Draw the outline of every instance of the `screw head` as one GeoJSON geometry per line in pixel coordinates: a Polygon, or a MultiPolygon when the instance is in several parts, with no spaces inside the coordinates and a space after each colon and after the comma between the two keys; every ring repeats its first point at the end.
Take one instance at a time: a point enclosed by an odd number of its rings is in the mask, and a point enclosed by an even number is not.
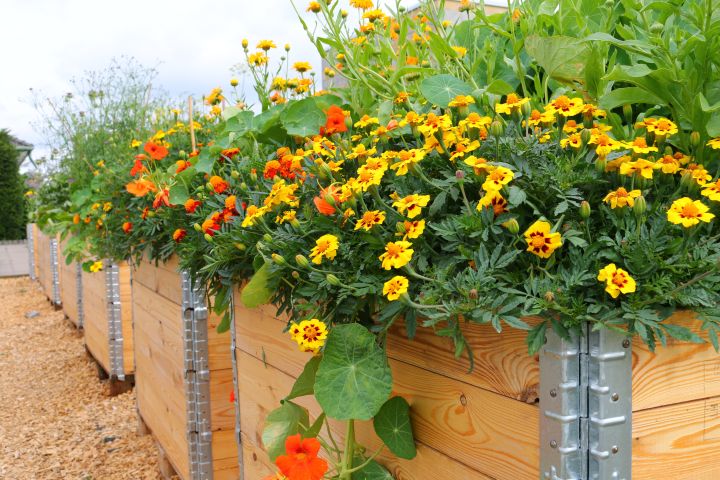
{"type": "Polygon", "coordinates": [[[617,454],[619,450],[618,446],[613,446],[611,449],[611,450],[613,454],[617,454]]]}
{"type": "Polygon", "coordinates": [[[550,447],[554,449],[557,448],[557,442],[554,440],[553,439],[550,443],[550,447]]]}
{"type": "Polygon", "coordinates": [[[630,340],[628,339],[624,339],[622,343],[622,346],[625,348],[629,348],[630,344],[630,340]]]}
{"type": "Polygon", "coordinates": [[[554,389],[553,389],[549,391],[550,395],[550,396],[554,398],[557,397],[557,391],[554,389]]]}
{"type": "Polygon", "coordinates": [[[619,395],[617,393],[613,393],[611,396],[611,400],[614,402],[617,402],[619,399],[619,395]]]}

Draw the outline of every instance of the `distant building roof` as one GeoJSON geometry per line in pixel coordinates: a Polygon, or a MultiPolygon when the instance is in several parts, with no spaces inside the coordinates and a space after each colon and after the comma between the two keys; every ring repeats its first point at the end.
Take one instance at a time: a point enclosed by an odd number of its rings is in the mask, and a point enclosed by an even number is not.
{"type": "Polygon", "coordinates": [[[31,156],[31,153],[35,145],[24,141],[10,134],[10,141],[19,153],[18,158],[18,165],[22,165],[25,160],[29,159],[32,164],[35,165],[35,163],[31,156]]]}

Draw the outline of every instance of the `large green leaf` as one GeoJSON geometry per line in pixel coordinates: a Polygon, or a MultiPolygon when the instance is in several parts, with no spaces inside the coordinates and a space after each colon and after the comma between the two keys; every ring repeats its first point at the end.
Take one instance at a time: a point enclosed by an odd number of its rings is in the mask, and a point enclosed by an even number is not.
{"type": "Polygon", "coordinates": [[[190,197],[187,187],[183,183],[178,183],[169,188],[169,200],[172,205],[181,205],[185,203],[190,197]]]}
{"type": "Polygon", "coordinates": [[[71,200],[74,206],[78,208],[82,207],[90,198],[92,196],[92,192],[88,187],[83,189],[77,190],[71,194],[71,200]]]}
{"type": "Polygon", "coordinates": [[[306,364],[300,376],[298,377],[286,399],[287,400],[291,400],[298,397],[313,394],[316,375],[320,360],[320,357],[312,357],[306,364]]]}
{"type": "Polygon", "coordinates": [[[413,459],[416,455],[416,450],[409,412],[410,407],[407,401],[403,398],[398,396],[390,399],[383,405],[373,420],[375,432],[393,453],[400,458],[407,459],[413,459]]]}
{"type": "Polygon", "coordinates": [[[602,96],[600,100],[600,106],[605,109],[610,110],[623,105],[628,104],[632,105],[640,103],[655,105],[665,105],[665,101],[652,93],[640,87],[626,87],[616,89],[607,94],[602,96]]]}
{"type": "Polygon", "coordinates": [[[584,75],[584,69],[589,49],[587,45],[577,38],[562,36],[541,37],[533,34],[525,40],[526,51],[551,78],[562,81],[582,80],[584,75]]]}
{"type": "Polygon", "coordinates": [[[270,276],[270,271],[269,264],[265,263],[258,269],[251,279],[243,289],[241,293],[241,300],[244,306],[248,308],[254,308],[268,303],[272,296],[272,291],[269,284],[270,276]]]}
{"type": "Polygon", "coordinates": [[[706,126],[706,130],[709,136],[714,137],[720,136],[720,114],[712,118],[707,122],[706,126]]]}
{"type": "Polygon", "coordinates": [[[283,125],[289,134],[302,137],[312,136],[318,134],[319,130],[326,122],[326,116],[324,112],[313,97],[309,97],[292,103],[287,109],[281,120],[283,125]]]}
{"type": "Polygon", "coordinates": [[[329,417],[341,420],[357,419],[368,420],[376,415],[391,393],[392,385],[392,375],[383,350],[377,345],[374,335],[364,327],[358,324],[335,325],[328,336],[324,352],[317,372],[315,386],[315,396],[322,408],[329,417]]]}
{"type": "Polygon", "coordinates": [[[265,421],[265,426],[262,433],[262,442],[271,460],[274,461],[280,455],[285,454],[285,439],[289,436],[299,433],[309,425],[309,415],[306,409],[289,401],[284,401],[282,405],[268,414],[265,421]]]}
{"type": "MultiPolygon", "coordinates": [[[[394,480],[394,478],[388,470],[377,462],[372,459],[366,466],[359,470],[352,473],[350,478],[353,480],[394,480]]],[[[359,456],[353,459],[353,466],[357,467],[365,463],[366,459],[359,456]]]]}
{"type": "Polygon", "coordinates": [[[424,79],[421,83],[419,89],[423,96],[431,103],[443,107],[447,107],[450,101],[459,95],[470,95],[473,91],[473,87],[462,80],[448,74],[440,74],[424,79]]]}

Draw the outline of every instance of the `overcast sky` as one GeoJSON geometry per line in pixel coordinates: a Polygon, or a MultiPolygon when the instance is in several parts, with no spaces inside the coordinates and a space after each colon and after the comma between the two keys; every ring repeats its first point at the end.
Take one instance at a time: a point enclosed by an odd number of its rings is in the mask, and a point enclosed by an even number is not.
{"type": "MultiPolygon", "coordinates": [[[[30,88],[43,92],[45,96],[56,97],[68,91],[70,78],[82,76],[83,71],[102,69],[108,65],[111,58],[125,55],[134,57],[145,66],[159,66],[159,85],[171,95],[202,94],[217,86],[227,87],[231,76],[230,67],[243,60],[241,40],[248,37],[252,48],[260,39],[273,39],[280,48],[286,43],[292,44],[291,61],[307,60],[320,75],[320,59],[302,28],[289,0],[113,0],[0,0],[0,54],[3,64],[0,80],[0,128],[8,128],[16,136],[37,146],[33,155],[36,159],[46,153],[41,136],[31,126],[37,115],[30,103],[30,88]]],[[[297,0],[296,5],[304,12],[309,0],[297,0]]],[[[313,26],[313,13],[302,13],[313,26]]],[[[340,0],[346,6],[349,0],[340,0]]]]}

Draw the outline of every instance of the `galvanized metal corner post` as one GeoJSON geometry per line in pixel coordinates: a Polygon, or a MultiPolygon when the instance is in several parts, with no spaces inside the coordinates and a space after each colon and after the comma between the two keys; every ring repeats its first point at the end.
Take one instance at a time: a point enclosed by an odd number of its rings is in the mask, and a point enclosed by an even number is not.
{"type": "Polygon", "coordinates": [[[50,241],[50,255],[52,287],[53,290],[52,303],[57,306],[61,305],[60,284],[58,242],[57,238],[52,238],[50,241]]]}
{"type": "Polygon", "coordinates": [[[240,400],[238,388],[239,384],[238,369],[236,353],[236,331],[234,309],[235,300],[234,291],[231,296],[230,307],[230,322],[231,344],[230,348],[233,376],[233,386],[235,394],[235,439],[238,452],[239,480],[244,480],[244,466],[243,450],[242,446],[240,400]]]}
{"type": "Polygon", "coordinates": [[[606,329],[590,332],[585,324],[581,332],[564,339],[551,329],[546,332],[546,342],[540,353],[540,455],[541,479],[548,480],[631,480],[632,407],[631,402],[631,343],[625,333],[606,329]]]}
{"type": "Polygon", "coordinates": [[[26,233],[28,253],[29,263],[29,275],[31,280],[35,281],[37,278],[35,272],[35,256],[34,233],[33,224],[26,224],[26,233]]]}
{"type": "Polygon", "coordinates": [[[189,272],[181,271],[183,301],[184,351],[186,402],[188,417],[187,434],[189,449],[190,475],[193,480],[213,480],[212,448],[212,437],[210,391],[209,351],[208,346],[208,313],[203,290],[192,282],[189,272]]]}
{"type": "Polygon", "coordinates": [[[120,289],[120,277],[119,266],[110,260],[105,261],[106,302],[108,322],[109,354],[110,372],[107,373],[112,377],[116,377],[120,381],[125,381],[124,362],[124,342],[122,324],[120,289]]]}

